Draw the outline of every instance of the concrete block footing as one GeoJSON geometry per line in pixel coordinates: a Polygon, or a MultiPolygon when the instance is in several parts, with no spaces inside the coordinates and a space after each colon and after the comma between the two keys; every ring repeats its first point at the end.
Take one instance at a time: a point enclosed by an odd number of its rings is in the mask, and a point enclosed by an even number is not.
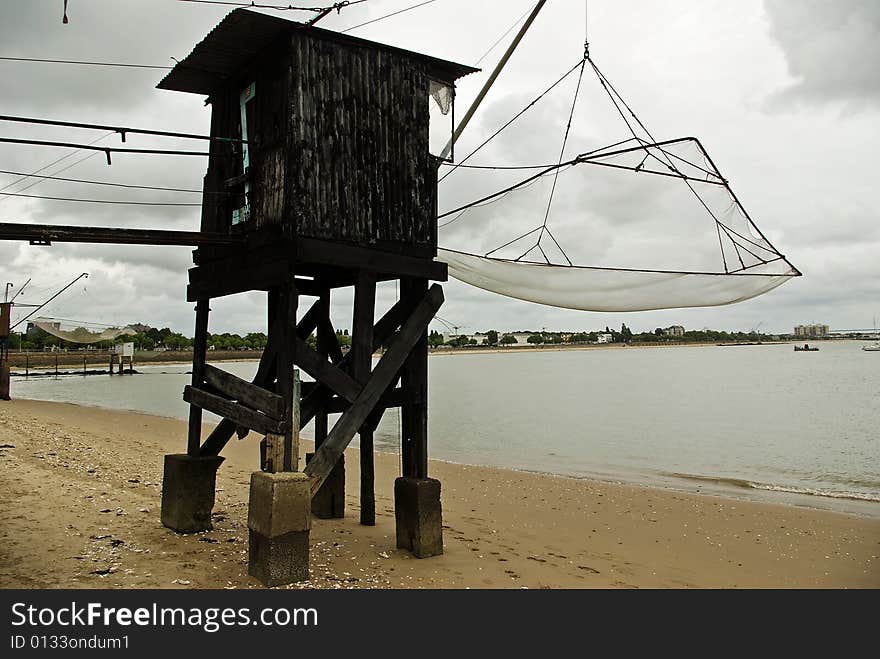
{"type": "Polygon", "coordinates": [[[309,576],[309,534],[311,522],[311,497],[310,482],[307,476],[300,472],[286,472],[278,473],[254,472],[251,477],[248,517],[249,539],[249,555],[248,568],[249,574],[268,586],[276,586],[307,580],[309,576]]]}
{"type": "Polygon", "coordinates": [[[397,547],[410,550],[415,557],[422,558],[443,554],[442,521],[442,514],[440,497],[441,485],[437,479],[422,479],[405,477],[395,479],[394,490],[397,547]]]}
{"type": "MultiPolygon", "coordinates": [[[[318,491],[312,499],[311,506],[312,515],[320,519],[339,519],[344,518],[345,506],[345,472],[344,455],[342,455],[318,491]]],[[[306,453],[306,465],[310,462],[315,453],[306,453]]]]}
{"type": "Polygon", "coordinates": [[[161,521],[163,525],[179,533],[195,533],[212,529],[211,516],[215,498],[216,473],[224,458],[218,456],[196,457],[183,454],[169,454],[164,456],[164,467],[161,504],[161,521]]]}

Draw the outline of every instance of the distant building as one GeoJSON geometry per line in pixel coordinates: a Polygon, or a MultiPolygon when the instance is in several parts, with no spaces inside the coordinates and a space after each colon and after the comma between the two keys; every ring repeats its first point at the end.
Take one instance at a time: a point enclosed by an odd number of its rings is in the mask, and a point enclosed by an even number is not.
{"type": "Polygon", "coordinates": [[[602,344],[612,343],[613,338],[612,334],[608,333],[599,333],[597,336],[597,343],[602,344]]]}
{"type": "Polygon", "coordinates": [[[812,338],[825,337],[829,335],[829,326],[822,324],[813,324],[809,325],[799,325],[794,328],[794,336],[801,338],[812,338]]]}
{"type": "Polygon", "coordinates": [[[685,333],[685,329],[683,326],[679,326],[675,325],[663,329],[663,335],[671,337],[683,337],[685,333]]]}

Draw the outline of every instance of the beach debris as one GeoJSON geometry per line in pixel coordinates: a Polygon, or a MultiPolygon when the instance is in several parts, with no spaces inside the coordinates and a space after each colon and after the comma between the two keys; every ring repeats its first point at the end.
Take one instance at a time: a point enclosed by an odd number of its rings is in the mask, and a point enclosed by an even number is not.
{"type": "Polygon", "coordinates": [[[191,584],[191,580],[181,579],[174,579],[171,584],[175,584],[182,585],[186,586],[191,584]]]}
{"type": "Polygon", "coordinates": [[[0,449],[16,448],[15,447],[15,446],[11,444],[2,444],[1,446],[0,444],[0,449]]]}
{"type": "Polygon", "coordinates": [[[91,571],[91,574],[95,574],[100,576],[104,576],[115,573],[118,569],[118,566],[112,565],[106,568],[101,568],[91,571]]]}
{"type": "Polygon", "coordinates": [[[379,554],[378,554],[380,558],[387,559],[389,558],[389,556],[386,552],[382,551],[384,552],[379,552],[379,554]]]}
{"type": "Polygon", "coordinates": [[[99,513],[108,513],[113,512],[113,510],[108,508],[104,508],[104,509],[99,510],[99,513]]]}

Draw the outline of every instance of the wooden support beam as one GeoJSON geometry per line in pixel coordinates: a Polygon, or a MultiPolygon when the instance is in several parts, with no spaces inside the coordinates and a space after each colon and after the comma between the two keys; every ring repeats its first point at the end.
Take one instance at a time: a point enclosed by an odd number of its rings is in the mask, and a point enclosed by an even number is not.
{"type": "Polygon", "coordinates": [[[235,400],[249,407],[264,413],[272,419],[282,420],[284,411],[284,405],[281,397],[260,387],[210,365],[204,365],[204,379],[206,383],[228,398],[235,400]]]}
{"type": "MultiPolygon", "coordinates": [[[[427,332],[425,332],[415,344],[402,370],[402,385],[414,401],[402,408],[402,465],[404,477],[427,478],[427,447],[428,429],[427,406],[427,357],[427,332]]],[[[428,284],[427,280],[416,278],[404,278],[401,282],[401,299],[420,299],[427,289],[428,284]]]]}
{"type": "Polygon", "coordinates": [[[320,449],[315,454],[312,460],[306,467],[305,471],[310,477],[313,496],[320,487],[358,430],[374,410],[382,395],[397,376],[411,350],[426,331],[429,323],[444,301],[442,287],[434,284],[412,314],[405,322],[374,370],[368,383],[362,390],[347,412],[338,420],[320,449]]]}
{"type": "Polygon", "coordinates": [[[191,301],[205,297],[214,298],[255,290],[267,290],[289,280],[292,276],[292,262],[288,259],[255,264],[251,266],[229,267],[225,269],[216,269],[212,277],[199,277],[193,282],[193,271],[201,268],[194,268],[190,270],[190,283],[187,288],[187,299],[191,301]]]}
{"type": "MultiPolygon", "coordinates": [[[[197,301],[196,311],[195,333],[194,337],[192,375],[191,382],[192,386],[198,387],[202,385],[206,363],[207,339],[210,301],[206,299],[197,301]]],[[[199,406],[191,405],[189,412],[187,452],[189,456],[195,456],[199,454],[201,441],[201,434],[202,412],[199,406]]],[[[112,361],[111,363],[111,375],[112,373],[112,361]]]]}
{"type": "MultiPolygon", "coordinates": [[[[277,334],[270,325],[268,342],[261,357],[257,372],[251,383],[265,389],[271,387],[276,377],[276,358],[277,334]]],[[[199,451],[199,455],[206,456],[218,456],[222,450],[235,433],[237,426],[235,422],[224,418],[209,435],[199,451]]]]}
{"type": "Polygon", "coordinates": [[[323,350],[320,354],[327,356],[334,365],[339,365],[342,361],[344,357],[328,312],[327,316],[322,318],[317,327],[317,339],[322,345],[323,350]]]}
{"type": "Polygon", "coordinates": [[[297,260],[303,264],[326,264],[338,267],[372,271],[378,273],[418,277],[436,281],[445,281],[449,278],[447,264],[426,258],[407,256],[365,247],[311,238],[299,237],[296,242],[297,260]]]}
{"type": "MultiPolygon", "coordinates": [[[[378,408],[384,409],[400,407],[413,402],[412,397],[404,390],[395,386],[393,381],[392,384],[380,398],[376,406],[378,408]]],[[[334,396],[326,405],[327,412],[330,414],[336,414],[343,413],[349,409],[351,404],[344,400],[334,396]]]]}
{"type": "Polygon", "coordinates": [[[281,434],[285,432],[287,425],[286,421],[273,419],[260,412],[251,409],[239,403],[233,402],[195,387],[189,385],[185,387],[183,397],[186,402],[228,419],[235,423],[261,434],[281,434]]]}
{"type": "MultiPolygon", "coordinates": [[[[363,387],[369,382],[372,365],[373,343],[373,326],[375,310],[376,280],[375,272],[364,270],[358,272],[355,293],[352,329],[352,345],[351,349],[352,359],[351,369],[352,377],[363,387]]],[[[373,428],[366,424],[360,428],[360,492],[361,496],[360,517],[361,525],[375,526],[375,506],[373,428]]]]}
{"type": "Polygon", "coordinates": [[[299,404],[299,400],[294,400],[295,393],[294,368],[296,356],[300,349],[297,344],[305,345],[304,341],[298,338],[296,330],[296,317],[298,302],[298,292],[291,281],[278,289],[276,314],[279,328],[279,342],[277,354],[277,391],[283,400],[284,405],[283,416],[286,426],[281,434],[283,434],[283,472],[294,471],[298,460],[298,444],[299,428],[293,429],[294,406],[299,404]]]}
{"type": "MultiPolygon", "coordinates": [[[[383,316],[376,324],[373,330],[373,351],[387,344],[397,329],[415,309],[417,302],[399,300],[383,316]]],[[[333,395],[332,391],[325,387],[319,386],[303,398],[301,409],[301,427],[308,423],[315,415],[322,405],[330,401],[333,395]]],[[[349,364],[351,352],[337,366],[345,369],[349,364]]]]}
{"type": "MultiPolygon", "coordinates": [[[[253,385],[266,389],[271,389],[276,378],[276,361],[279,329],[275,320],[270,320],[268,341],[260,361],[257,372],[252,381],[253,385]]],[[[222,450],[235,433],[237,428],[236,423],[224,418],[210,434],[199,452],[200,455],[219,455],[222,450]]],[[[314,329],[312,323],[316,322],[315,306],[313,305],[297,326],[297,335],[307,337],[314,329]]]]}
{"type": "Polygon", "coordinates": [[[332,391],[342,397],[351,402],[355,400],[362,388],[354,379],[339,368],[333,365],[311,348],[298,336],[295,341],[296,351],[296,365],[332,391]]]}
{"type": "Polygon", "coordinates": [[[130,244],[164,246],[233,245],[245,242],[242,236],[217,233],[144,229],[136,229],[8,223],[0,223],[0,240],[24,240],[37,244],[50,244],[54,242],[94,243],[107,244],[130,244]]]}
{"type": "MultiPolygon", "coordinates": [[[[318,301],[320,311],[316,339],[316,346],[318,354],[325,358],[329,357],[331,352],[338,355],[338,359],[330,358],[333,364],[338,365],[342,360],[341,350],[330,320],[331,300],[329,288],[321,296],[318,301]]],[[[326,438],[329,428],[328,410],[325,404],[316,408],[314,430],[314,439],[315,451],[319,448],[326,438]]],[[[307,396],[305,388],[303,387],[301,400],[305,400],[307,396]]],[[[317,387],[319,383],[310,383],[317,387]]]]}

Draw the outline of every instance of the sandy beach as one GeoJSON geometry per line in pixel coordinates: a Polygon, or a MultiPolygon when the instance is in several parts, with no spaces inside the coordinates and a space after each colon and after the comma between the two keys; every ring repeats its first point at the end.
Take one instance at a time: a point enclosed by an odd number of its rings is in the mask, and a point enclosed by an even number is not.
{"type": "MultiPolygon", "coordinates": [[[[442,481],[445,555],[421,561],[395,549],[392,486],[399,469],[396,454],[379,454],[376,460],[377,526],[359,526],[357,510],[358,474],[356,449],[347,453],[347,517],[342,520],[314,520],[311,536],[311,581],[293,587],[333,588],[880,588],[880,521],[826,511],[487,468],[432,462],[431,473],[442,481]]],[[[0,494],[7,503],[0,510],[0,588],[262,588],[247,572],[247,506],[249,475],[258,465],[258,437],[230,444],[219,473],[213,532],[179,536],[159,524],[162,454],[184,450],[185,421],[57,403],[17,400],[0,404],[0,494]]]]}

